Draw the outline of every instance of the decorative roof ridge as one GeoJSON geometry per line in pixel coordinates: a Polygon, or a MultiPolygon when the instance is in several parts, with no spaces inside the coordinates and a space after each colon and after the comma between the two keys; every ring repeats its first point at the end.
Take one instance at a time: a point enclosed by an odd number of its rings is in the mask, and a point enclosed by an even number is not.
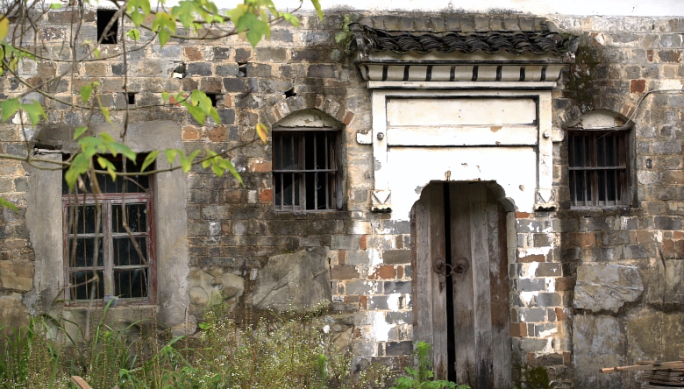
{"type": "Polygon", "coordinates": [[[375,28],[359,23],[353,23],[349,25],[351,36],[348,45],[348,50],[358,52],[366,58],[371,52],[393,52],[397,54],[405,54],[410,52],[425,54],[433,52],[470,54],[480,52],[488,54],[502,53],[565,56],[573,58],[579,44],[579,37],[570,34],[553,31],[549,28],[549,24],[555,29],[553,23],[545,23],[543,29],[530,31],[519,30],[515,31],[506,30],[496,31],[445,31],[441,32],[427,31],[389,31],[375,28]]]}

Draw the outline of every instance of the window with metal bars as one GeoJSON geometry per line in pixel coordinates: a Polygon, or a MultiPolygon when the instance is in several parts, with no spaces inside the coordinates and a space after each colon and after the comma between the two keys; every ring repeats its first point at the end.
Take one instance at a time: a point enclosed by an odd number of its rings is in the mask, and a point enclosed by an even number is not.
{"type": "Polygon", "coordinates": [[[628,131],[619,130],[591,131],[568,131],[569,186],[572,206],[577,207],[595,206],[599,207],[625,205],[629,205],[629,182],[628,131]]]}
{"type": "MultiPolygon", "coordinates": [[[[65,289],[65,301],[94,300],[100,300],[107,296],[115,296],[127,301],[150,302],[154,301],[155,272],[154,227],[152,181],[149,176],[119,176],[113,181],[109,175],[98,175],[98,183],[101,193],[97,197],[93,196],[90,183],[85,180],[80,188],[69,194],[68,186],[63,182],[64,257],[65,289]]],[[[126,172],[136,172],[143,160],[134,165],[129,159],[126,172]]],[[[119,173],[124,170],[121,158],[111,158],[119,173]]]]}
{"type": "Polygon", "coordinates": [[[273,132],[273,177],[274,209],[281,210],[318,211],[341,209],[342,205],[340,160],[339,132],[331,128],[276,128],[273,132]]]}

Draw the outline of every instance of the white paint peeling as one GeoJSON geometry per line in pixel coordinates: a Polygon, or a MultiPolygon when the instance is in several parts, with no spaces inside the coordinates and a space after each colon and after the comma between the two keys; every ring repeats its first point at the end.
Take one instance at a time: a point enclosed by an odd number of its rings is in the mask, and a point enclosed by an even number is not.
{"type": "Polygon", "coordinates": [[[539,264],[539,262],[532,262],[530,263],[522,264],[521,269],[521,273],[520,278],[522,278],[526,279],[535,277],[537,268],[538,268],[539,264]]]}
{"type": "MultiPolygon", "coordinates": [[[[529,306],[533,303],[535,298],[538,293],[539,292],[520,292],[520,297],[523,302],[525,306],[529,306]]],[[[524,319],[524,318],[520,320],[526,321],[524,319]]],[[[521,313],[521,317],[523,316],[521,313]]]]}
{"type": "Polygon", "coordinates": [[[552,247],[534,247],[522,248],[518,248],[518,257],[522,258],[533,255],[544,255],[544,256],[548,255],[552,247]]]}
{"type": "Polygon", "coordinates": [[[352,234],[359,235],[367,235],[372,233],[371,224],[370,222],[364,221],[354,221],[352,227],[352,234]]]}
{"type": "Polygon", "coordinates": [[[369,260],[371,268],[372,267],[376,267],[382,264],[383,262],[377,249],[369,249],[368,252],[369,260]]]}
{"type": "Polygon", "coordinates": [[[546,290],[548,292],[555,292],[555,278],[548,278],[545,280],[546,290]]]}
{"type": "Polygon", "coordinates": [[[542,338],[546,338],[558,332],[557,328],[553,328],[545,331],[541,331],[539,334],[539,337],[542,338]]]}
{"type": "Polygon", "coordinates": [[[385,313],[380,311],[368,311],[368,317],[370,324],[369,331],[368,335],[370,339],[379,342],[385,342],[389,340],[389,332],[397,325],[387,323],[385,317],[385,313]]]}
{"type": "Polygon", "coordinates": [[[388,295],[388,297],[387,302],[389,310],[396,312],[399,310],[399,305],[401,294],[399,293],[392,293],[388,295]]]}

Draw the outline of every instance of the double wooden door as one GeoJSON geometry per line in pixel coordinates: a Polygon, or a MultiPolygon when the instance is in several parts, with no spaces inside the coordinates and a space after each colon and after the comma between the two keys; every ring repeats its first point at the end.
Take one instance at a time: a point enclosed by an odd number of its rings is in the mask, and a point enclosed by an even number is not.
{"type": "Polygon", "coordinates": [[[511,374],[511,354],[509,286],[505,210],[485,183],[430,183],[423,191],[421,198],[411,209],[414,277],[414,337],[432,344],[434,368],[436,379],[449,379],[460,384],[467,384],[476,389],[508,389],[512,387],[511,374]]]}

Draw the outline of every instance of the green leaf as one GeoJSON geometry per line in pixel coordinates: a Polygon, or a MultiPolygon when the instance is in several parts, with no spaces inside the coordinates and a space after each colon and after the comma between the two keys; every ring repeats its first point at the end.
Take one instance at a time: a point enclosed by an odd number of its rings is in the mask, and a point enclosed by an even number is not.
{"type": "Polygon", "coordinates": [[[87,131],[88,127],[84,126],[79,126],[81,127],[77,127],[75,131],[74,138],[72,139],[76,140],[77,139],[87,131]]]}
{"type": "Polygon", "coordinates": [[[41,118],[47,119],[47,116],[43,108],[38,101],[33,100],[32,104],[21,104],[21,109],[25,111],[29,116],[29,118],[33,126],[36,126],[40,122],[41,118]]]}
{"type": "Polygon", "coordinates": [[[0,41],[4,40],[8,33],[9,29],[9,21],[8,17],[4,15],[0,15],[0,41]]]}
{"type": "Polygon", "coordinates": [[[244,185],[243,181],[240,175],[236,170],[234,166],[230,160],[226,159],[223,160],[225,161],[224,165],[231,173],[240,183],[242,185],[244,185]]]}
{"type": "Polygon", "coordinates": [[[200,107],[194,106],[188,104],[186,107],[190,113],[194,118],[200,125],[204,125],[206,115],[205,114],[200,107]]]}
{"type": "Polygon", "coordinates": [[[130,17],[132,21],[136,27],[140,27],[144,21],[145,19],[145,15],[137,10],[130,13],[130,17]]]}
{"type": "Polygon", "coordinates": [[[79,176],[87,172],[89,167],[89,160],[84,153],[79,153],[73,160],[69,168],[65,174],[65,180],[71,190],[77,181],[79,176]]]}
{"type": "Polygon", "coordinates": [[[4,207],[9,208],[15,211],[16,212],[18,212],[18,208],[15,205],[8,201],[0,197],[0,207],[4,207]]]}
{"type": "Polygon", "coordinates": [[[213,172],[217,175],[216,176],[220,177],[224,174],[225,170],[218,166],[218,164],[213,164],[212,167],[213,172]]]}
{"type": "Polygon", "coordinates": [[[167,43],[170,38],[171,34],[168,30],[164,29],[162,29],[158,32],[160,48],[161,47],[162,47],[167,43]]]}
{"type": "Polygon", "coordinates": [[[100,49],[98,48],[93,51],[94,58],[99,59],[100,55],[100,49]]]}
{"type": "Polygon", "coordinates": [[[106,146],[112,153],[115,157],[119,153],[123,154],[126,158],[130,159],[135,166],[136,162],[137,154],[134,152],[127,146],[120,143],[114,142],[112,143],[107,143],[106,146]]]}
{"type": "Polygon", "coordinates": [[[55,10],[60,9],[62,8],[62,4],[58,3],[53,3],[50,5],[50,9],[55,10]]]}
{"type": "Polygon", "coordinates": [[[200,323],[199,322],[198,327],[203,330],[207,330],[212,327],[207,323],[200,323]]]}
{"type": "Polygon", "coordinates": [[[317,13],[320,20],[322,21],[324,16],[319,0],[311,0],[311,2],[313,5],[317,13]]]}
{"type": "Polygon", "coordinates": [[[140,31],[136,28],[130,30],[125,34],[128,36],[133,40],[136,41],[140,38],[140,31]]]}
{"type": "MultiPolygon", "coordinates": [[[[237,6],[237,7],[230,11],[230,17],[232,22],[237,26],[239,22],[242,17],[248,10],[248,6],[244,4],[241,4],[237,6]]],[[[238,30],[241,31],[245,31],[243,30],[238,30]]]]}
{"type": "Polygon", "coordinates": [[[116,168],[111,161],[107,160],[107,159],[102,157],[98,157],[97,160],[99,164],[102,168],[107,170],[113,180],[116,180],[116,168]]]}
{"type": "Polygon", "coordinates": [[[92,85],[93,84],[89,83],[82,87],[80,93],[83,103],[86,103],[89,99],[92,92],[92,85]]]}
{"type": "Polygon", "coordinates": [[[247,32],[246,36],[251,45],[254,47],[257,45],[264,35],[270,36],[270,28],[269,24],[259,19],[255,18],[252,23],[249,27],[249,31],[247,32]]]}
{"type": "Polygon", "coordinates": [[[109,134],[104,132],[99,134],[100,138],[104,140],[106,142],[115,142],[114,138],[109,134]]]}
{"type": "Polygon", "coordinates": [[[177,155],[177,150],[173,149],[166,149],[165,151],[165,155],[170,165],[173,165],[173,163],[177,155]]]}
{"type": "Polygon", "coordinates": [[[262,141],[263,143],[267,143],[267,139],[268,129],[263,123],[258,123],[256,126],[256,131],[259,137],[262,141]]]}
{"type": "Polygon", "coordinates": [[[149,166],[156,161],[157,157],[159,153],[159,150],[155,150],[151,152],[150,152],[145,159],[141,167],[141,172],[142,172],[149,166]]]}
{"type": "Polygon", "coordinates": [[[104,107],[100,106],[100,109],[106,120],[108,122],[111,124],[113,124],[111,119],[109,109],[104,107]]]}
{"type": "Polygon", "coordinates": [[[180,156],[180,161],[181,167],[184,173],[188,173],[191,169],[192,166],[191,161],[182,154],[180,156]]]}
{"type": "Polygon", "coordinates": [[[20,106],[20,101],[16,98],[12,98],[14,99],[9,99],[5,100],[0,103],[0,109],[2,112],[2,121],[5,122],[15,114],[18,110],[20,106]]]}
{"type": "Polygon", "coordinates": [[[165,104],[168,100],[169,98],[169,93],[167,92],[162,92],[161,96],[162,96],[163,101],[165,104]]]}
{"type": "Polygon", "coordinates": [[[210,107],[209,114],[214,121],[217,125],[220,125],[220,117],[214,106],[210,107]]]}

